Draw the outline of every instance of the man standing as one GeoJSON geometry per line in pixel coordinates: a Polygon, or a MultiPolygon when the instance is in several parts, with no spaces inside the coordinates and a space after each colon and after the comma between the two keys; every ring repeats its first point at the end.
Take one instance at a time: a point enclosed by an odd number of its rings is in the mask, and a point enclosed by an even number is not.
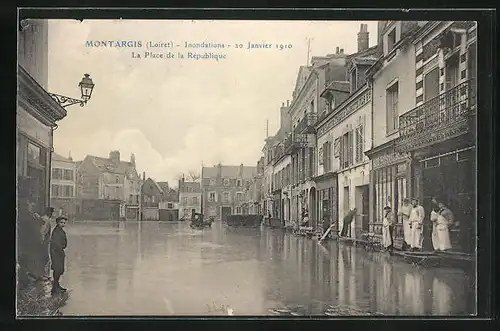
{"type": "Polygon", "coordinates": [[[423,229],[423,223],[425,215],[424,209],[419,203],[418,198],[412,198],[412,204],[413,208],[412,208],[409,219],[411,226],[411,247],[412,251],[420,250],[422,249],[423,229]]]}
{"type": "Polygon", "coordinates": [[[402,220],[404,237],[403,248],[403,250],[407,250],[410,246],[411,240],[411,226],[409,218],[412,208],[412,204],[411,206],[410,201],[408,198],[404,198],[403,203],[398,212],[398,216],[401,216],[402,220]]]}
{"type": "Polygon", "coordinates": [[[345,237],[347,234],[348,229],[353,220],[357,210],[358,209],[354,208],[347,213],[343,220],[343,226],[341,232],[341,237],[345,237]]]}

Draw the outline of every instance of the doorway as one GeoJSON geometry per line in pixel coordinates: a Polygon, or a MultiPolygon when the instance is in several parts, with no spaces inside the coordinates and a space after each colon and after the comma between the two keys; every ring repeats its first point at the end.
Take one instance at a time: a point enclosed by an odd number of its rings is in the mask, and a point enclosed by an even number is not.
{"type": "Polygon", "coordinates": [[[232,212],[231,207],[221,207],[221,221],[223,222],[227,222],[227,216],[231,215],[232,212]]]}
{"type": "Polygon", "coordinates": [[[317,215],[316,196],[316,188],[312,187],[309,192],[310,201],[309,204],[309,208],[308,213],[309,211],[310,226],[312,226],[315,230],[317,226],[317,220],[316,213],[317,215]]]}
{"type": "Polygon", "coordinates": [[[358,211],[358,218],[356,226],[360,228],[361,233],[369,233],[369,185],[356,186],[356,207],[358,211]]]}
{"type": "MultiPolygon", "coordinates": [[[[341,215],[340,219],[342,219],[346,216],[350,209],[349,198],[350,190],[348,186],[345,186],[344,188],[343,201],[343,215],[341,215]]],[[[349,226],[347,230],[347,236],[351,237],[351,227],[349,226]]]]}

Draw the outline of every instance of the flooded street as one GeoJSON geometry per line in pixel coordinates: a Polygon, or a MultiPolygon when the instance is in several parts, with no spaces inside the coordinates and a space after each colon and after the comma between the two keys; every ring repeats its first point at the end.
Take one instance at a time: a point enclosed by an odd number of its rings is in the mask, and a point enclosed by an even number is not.
{"type": "Polygon", "coordinates": [[[399,258],[380,253],[367,252],[360,248],[349,247],[334,241],[319,245],[317,241],[270,229],[226,228],[218,222],[206,230],[192,230],[187,223],[120,223],[93,222],[89,223],[70,223],[66,228],[68,239],[66,272],[61,279],[61,284],[71,290],[68,302],[60,311],[65,315],[319,315],[360,315],[373,314],[396,315],[469,315],[474,313],[474,294],[468,290],[468,277],[461,269],[423,268],[405,263],[399,258]]]}

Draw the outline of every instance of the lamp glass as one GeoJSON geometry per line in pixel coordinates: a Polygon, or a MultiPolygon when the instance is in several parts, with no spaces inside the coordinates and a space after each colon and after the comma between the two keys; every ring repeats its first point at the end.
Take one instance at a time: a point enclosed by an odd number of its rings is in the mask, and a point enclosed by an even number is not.
{"type": "Polygon", "coordinates": [[[84,102],[88,101],[91,97],[92,92],[95,85],[92,80],[89,76],[89,74],[85,74],[80,83],[79,82],[79,86],[81,90],[81,97],[84,102]]]}

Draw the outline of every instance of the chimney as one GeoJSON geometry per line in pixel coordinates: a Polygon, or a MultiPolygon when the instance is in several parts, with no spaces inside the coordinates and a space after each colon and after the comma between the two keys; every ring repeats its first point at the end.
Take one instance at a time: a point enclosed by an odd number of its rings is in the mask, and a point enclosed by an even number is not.
{"type": "Polygon", "coordinates": [[[364,51],[369,48],[369,33],[367,29],[367,24],[361,24],[360,27],[360,31],[358,32],[358,36],[357,40],[358,44],[358,53],[364,51]]]}
{"type": "Polygon", "coordinates": [[[135,165],[135,155],[132,153],[130,157],[130,162],[135,168],[136,163],[135,165]]]}
{"type": "Polygon", "coordinates": [[[282,103],[282,107],[285,107],[285,103],[283,101],[282,103]]]}
{"type": "Polygon", "coordinates": [[[241,165],[240,163],[240,168],[239,173],[240,171],[240,177],[243,177],[243,166],[244,168],[243,162],[241,165]]]}
{"type": "Polygon", "coordinates": [[[340,49],[340,54],[344,54],[344,49],[340,49]]]}
{"type": "Polygon", "coordinates": [[[109,159],[116,165],[118,165],[120,162],[120,152],[118,150],[114,150],[109,153],[109,159]]]}
{"type": "Polygon", "coordinates": [[[339,47],[336,47],[336,54],[339,54],[339,47]]]}

